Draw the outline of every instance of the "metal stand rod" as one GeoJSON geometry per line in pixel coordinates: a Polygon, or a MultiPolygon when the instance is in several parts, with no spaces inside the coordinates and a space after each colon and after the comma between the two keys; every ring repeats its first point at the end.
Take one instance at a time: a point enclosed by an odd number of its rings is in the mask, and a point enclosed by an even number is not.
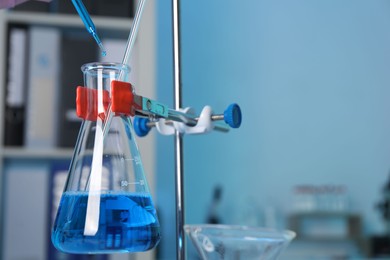
{"type": "MultiPolygon", "coordinates": [[[[184,184],[183,177],[183,139],[181,134],[177,131],[175,135],[175,169],[176,207],[176,233],[177,241],[176,239],[177,260],[185,260],[185,253],[184,214],[184,199],[183,188],[184,184]]],[[[180,71],[181,67],[180,52],[180,5],[179,6],[180,0],[172,0],[172,12],[173,34],[173,50],[174,82],[174,105],[176,110],[179,110],[182,106],[181,101],[182,97],[181,88],[181,75],[180,71]]]]}

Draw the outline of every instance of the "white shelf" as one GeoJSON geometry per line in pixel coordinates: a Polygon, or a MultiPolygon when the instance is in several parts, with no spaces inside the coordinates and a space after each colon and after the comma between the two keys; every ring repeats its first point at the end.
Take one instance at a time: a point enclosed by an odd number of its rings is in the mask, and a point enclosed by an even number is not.
{"type": "MultiPolygon", "coordinates": [[[[68,14],[37,13],[29,12],[16,11],[12,12],[5,12],[5,21],[10,22],[16,23],[35,24],[51,26],[73,27],[77,27],[84,28],[84,25],[78,15],[68,14]]],[[[108,29],[123,30],[130,31],[132,19],[128,18],[119,18],[96,16],[91,16],[92,19],[97,29],[108,29]]]]}
{"type": "Polygon", "coordinates": [[[22,159],[20,158],[29,159],[58,159],[62,158],[69,159],[72,157],[73,153],[73,149],[69,148],[49,148],[43,149],[25,148],[21,148],[12,147],[8,148],[5,148],[0,151],[0,155],[4,158],[11,159],[22,159]]]}
{"type": "MultiPolygon", "coordinates": [[[[62,29],[82,29],[88,35],[80,17],[76,14],[41,13],[37,12],[18,11],[1,9],[0,12],[0,98],[0,116],[4,119],[5,106],[4,101],[6,86],[5,86],[7,71],[7,36],[9,25],[15,24],[52,27],[62,29]]],[[[134,48],[137,55],[134,55],[134,61],[140,69],[136,71],[136,78],[143,84],[143,93],[151,97],[154,97],[154,77],[155,51],[155,1],[148,1],[148,7],[144,9],[143,18],[134,48]]],[[[8,185],[4,183],[5,178],[4,169],[7,164],[10,160],[22,165],[26,161],[34,160],[38,162],[65,159],[70,160],[73,156],[73,148],[57,148],[59,147],[48,148],[7,147],[3,145],[4,139],[4,120],[0,120],[0,186],[8,185]]],[[[110,32],[114,36],[126,40],[134,19],[129,18],[121,18],[98,16],[91,16],[98,32],[107,33],[106,37],[110,37],[110,32]]],[[[148,139],[139,140],[143,151],[143,160],[148,163],[144,165],[146,171],[150,189],[153,193],[154,181],[154,141],[151,135],[148,139]]],[[[153,250],[148,253],[129,255],[114,255],[109,257],[110,260],[123,259],[153,259],[153,250]]],[[[5,238],[1,235],[4,229],[4,214],[0,214],[0,259],[2,259],[4,250],[3,250],[5,238]]],[[[0,211],[4,209],[4,194],[0,191],[0,211]]]]}

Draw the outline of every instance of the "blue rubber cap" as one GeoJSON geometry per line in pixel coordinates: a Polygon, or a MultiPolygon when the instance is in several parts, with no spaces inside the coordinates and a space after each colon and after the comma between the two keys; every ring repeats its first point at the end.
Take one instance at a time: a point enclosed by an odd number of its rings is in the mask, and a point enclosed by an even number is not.
{"type": "Polygon", "coordinates": [[[150,121],[149,120],[148,118],[135,117],[134,120],[134,129],[136,133],[139,137],[143,137],[147,135],[149,133],[150,129],[150,127],[146,124],[150,121]]]}
{"type": "Polygon", "coordinates": [[[238,104],[234,103],[230,105],[229,105],[227,109],[224,112],[224,120],[230,127],[235,128],[239,128],[241,124],[242,120],[242,115],[241,110],[238,104]]]}

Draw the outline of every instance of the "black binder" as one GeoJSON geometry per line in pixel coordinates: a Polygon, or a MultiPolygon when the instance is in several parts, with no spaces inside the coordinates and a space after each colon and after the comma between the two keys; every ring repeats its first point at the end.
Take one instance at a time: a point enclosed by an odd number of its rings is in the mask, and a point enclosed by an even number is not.
{"type": "Polygon", "coordinates": [[[85,33],[84,29],[68,31],[63,31],[62,48],[61,59],[62,63],[61,68],[61,86],[59,104],[59,124],[58,126],[59,132],[57,144],[61,147],[73,147],[75,146],[78,134],[81,124],[81,119],[76,118],[76,87],[84,84],[83,74],[80,68],[83,64],[97,60],[98,51],[96,45],[96,44],[91,36],[85,33]]]}
{"type": "Polygon", "coordinates": [[[130,18],[133,17],[134,7],[134,1],[130,0],[109,0],[111,1],[103,0],[94,0],[94,9],[93,13],[97,15],[103,16],[118,17],[130,18]]]}
{"type": "Polygon", "coordinates": [[[4,145],[7,146],[23,146],[24,142],[24,126],[25,112],[25,108],[23,107],[12,107],[6,106],[5,111],[5,126],[4,145]]]}
{"type": "Polygon", "coordinates": [[[20,26],[10,26],[8,32],[8,46],[7,51],[8,55],[7,60],[6,93],[5,97],[4,136],[4,146],[22,146],[24,142],[25,101],[27,78],[27,55],[28,57],[27,48],[28,43],[27,28],[20,26]]]}

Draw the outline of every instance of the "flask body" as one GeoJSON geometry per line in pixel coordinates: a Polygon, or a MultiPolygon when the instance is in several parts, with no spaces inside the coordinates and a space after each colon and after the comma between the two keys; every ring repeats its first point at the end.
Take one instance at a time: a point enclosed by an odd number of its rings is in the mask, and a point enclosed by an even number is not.
{"type": "Polygon", "coordinates": [[[69,253],[85,253],[94,254],[124,252],[136,252],[149,250],[157,245],[160,239],[160,227],[156,212],[147,183],[139,151],[135,139],[132,123],[129,117],[123,116],[114,116],[107,131],[103,133],[106,121],[110,94],[111,81],[118,79],[119,73],[128,73],[128,69],[125,65],[110,63],[93,63],[82,66],[85,86],[83,102],[84,109],[87,113],[81,126],[67,180],[52,230],[52,242],[58,250],[69,253]]]}

